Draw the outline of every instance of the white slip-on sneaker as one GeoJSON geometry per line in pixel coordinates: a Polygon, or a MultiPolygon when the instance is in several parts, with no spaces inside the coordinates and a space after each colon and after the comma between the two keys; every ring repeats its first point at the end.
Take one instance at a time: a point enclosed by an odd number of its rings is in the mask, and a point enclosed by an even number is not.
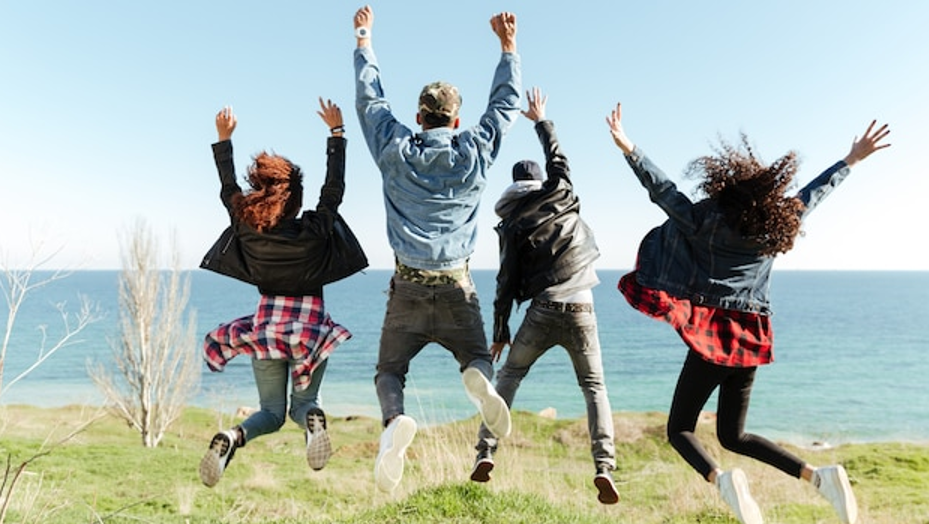
{"type": "Polygon", "coordinates": [[[390,422],[381,435],[379,452],[375,462],[375,482],[379,490],[390,493],[398,486],[403,474],[406,448],[412,443],[417,427],[414,419],[405,415],[398,415],[390,422]]]}
{"type": "Polygon", "coordinates": [[[502,438],[509,436],[511,429],[511,421],[509,408],[504,400],[496,391],[490,382],[477,368],[469,367],[462,374],[462,379],[468,397],[478,409],[486,427],[495,437],[502,438]]]}
{"type": "Polygon", "coordinates": [[[316,471],[323,469],[332,455],[331,441],[327,432],[327,424],[325,414],[320,408],[312,408],[307,412],[306,419],[306,428],[305,432],[306,438],[306,457],[309,467],[316,471]]]}
{"type": "Polygon", "coordinates": [[[211,440],[208,450],[201,460],[199,467],[199,473],[202,483],[209,487],[215,486],[221,478],[225,469],[233,457],[237,446],[237,432],[234,430],[228,430],[215,434],[211,440]]]}
{"type": "Polygon", "coordinates": [[[845,468],[839,464],[815,469],[812,476],[811,481],[821,495],[827,499],[833,506],[844,524],[854,524],[857,519],[858,508],[855,496],[853,492],[845,468]]]}
{"type": "Polygon", "coordinates": [[[716,484],[724,501],[728,504],[742,524],[763,524],[763,517],[759,507],[751,495],[749,489],[747,478],[741,469],[736,468],[716,475],[716,484]]]}

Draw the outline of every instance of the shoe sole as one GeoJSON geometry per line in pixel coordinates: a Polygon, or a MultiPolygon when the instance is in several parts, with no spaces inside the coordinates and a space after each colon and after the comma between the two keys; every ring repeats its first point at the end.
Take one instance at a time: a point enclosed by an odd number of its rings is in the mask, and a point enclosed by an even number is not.
{"type": "Polygon", "coordinates": [[[402,479],[405,462],[405,452],[413,440],[417,429],[415,421],[408,417],[403,417],[398,420],[391,439],[390,447],[382,451],[376,460],[375,473],[375,483],[380,490],[388,493],[393,491],[402,479]]]}
{"type": "Polygon", "coordinates": [[[228,450],[231,444],[225,435],[219,434],[212,439],[208,450],[201,460],[199,467],[199,473],[202,483],[208,487],[212,487],[216,485],[221,478],[225,468],[226,461],[223,457],[224,453],[228,453],[228,450]]]}
{"type": "Polygon", "coordinates": [[[504,400],[495,391],[490,383],[478,369],[468,368],[462,373],[462,379],[468,396],[477,407],[484,423],[487,428],[494,436],[501,438],[509,436],[511,429],[511,421],[509,408],[504,400]]]}
{"type": "Polygon", "coordinates": [[[306,451],[306,457],[309,467],[315,471],[323,469],[332,455],[331,441],[325,426],[325,416],[321,413],[312,413],[307,416],[308,445],[306,451]]]}
{"type": "Polygon", "coordinates": [[[830,482],[841,487],[841,493],[845,495],[842,500],[842,506],[837,506],[833,505],[839,515],[840,519],[845,524],[856,522],[857,518],[857,503],[846,472],[843,468],[829,469],[830,482]]]}
{"type": "Polygon", "coordinates": [[[598,500],[600,503],[609,505],[618,503],[619,499],[619,494],[612,479],[604,475],[597,475],[594,479],[594,484],[598,491],[598,500]]]}
{"type": "Polygon", "coordinates": [[[495,465],[493,461],[487,460],[481,460],[476,463],[470,476],[471,481],[483,483],[491,481],[491,472],[494,468],[495,465]]]}

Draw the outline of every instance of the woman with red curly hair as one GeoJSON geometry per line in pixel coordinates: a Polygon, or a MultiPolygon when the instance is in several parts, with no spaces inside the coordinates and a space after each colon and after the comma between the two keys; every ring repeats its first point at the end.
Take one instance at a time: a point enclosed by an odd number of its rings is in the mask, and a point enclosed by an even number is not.
{"type": "Polygon", "coordinates": [[[761,524],[764,517],[749,491],[747,479],[739,468],[723,472],[693,435],[700,412],[714,390],[718,387],[717,435],[722,447],[773,466],[792,476],[810,481],[835,508],[844,524],[856,522],[857,506],[845,469],[840,465],[815,468],[766,438],[743,431],[757,367],[772,362],[773,335],[770,321],[769,278],[775,256],[791,249],[804,219],[849,174],[851,166],[890,144],[880,143],[889,133],[887,124],[876,129],[873,121],[860,140],[856,137],[848,154],[791,197],[786,195],[799,165],[793,151],[767,166],[757,157],[743,134],[740,147],[724,143],[715,153],[695,160],[688,167],[688,173],[704,177],[699,188],[707,197],[695,203],[677,189],[675,184],[624,134],[620,104],[607,118],[613,139],[653,201],[669,216],[667,221],[649,232],[640,245],[635,270],[621,278],[618,286],[629,304],[646,315],[669,322],[689,348],[670,406],[667,431],[670,444],[706,480],[717,485],[724,500],[744,524],[761,524]]]}
{"type": "Polygon", "coordinates": [[[300,213],[303,197],[302,171],[283,156],[262,152],[257,154],[248,170],[248,190],[243,192],[236,180],[231,139],[237,120],[230,107],[225,107],[215,117],[219,140],[212,147],[222,186],[221,200],[229,213],[236,240],[248,267],[249,282],[256,284],[261,295],[256,313],[220,326],[206,335],[204,345],[206,362],[212,371],[221,371],[230,359],[240,354],[250,355],[261,408],[239,425],[214,435],[198,469],[202,482],[211,488],[218,482],[236,450],[254,438],[280,430],[287,417],[288,382],[292,381],[289,417],[305,429],[306,455],[309,467],[322,470],[332,453],[324,411],[320,410],[318,394],[330,352],[352,335],[345,328],[333,322],[324,308],[322,286],[307,277],[309,268],[320,263],[344,193],[345,151],[344,126],[340,108],[334,103],[320,99],[320,116],[332,133],[327,142],[327,174],[316,209],[300,213]]]}

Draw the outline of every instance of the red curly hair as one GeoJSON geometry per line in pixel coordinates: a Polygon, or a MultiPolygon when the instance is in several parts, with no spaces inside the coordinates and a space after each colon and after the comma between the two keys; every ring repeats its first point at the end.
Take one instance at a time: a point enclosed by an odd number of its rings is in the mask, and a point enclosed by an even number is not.
{"type": "Polygon", "coordinates": [[[771,256],[790,251],[797,236],[801,234],[801,213],[805,206],[798,198],[785,196],[786,191],[791,187],[799,166],[796,152],[791,151],[767,166],[757,157],[746,136],[742,133],[738,147],[722,141],[715,154],[701,157],[691,162],[686,169],[689,176],[702,176],[703,180],[696,189],[717,202],[725,217],[727,224],[742,235],[762,245],[760,255],[771,256]]]}
{"type": "Polygon", "coordinates": [[[262,233],[274,228],[284,219],[295,217],[301,208],[303,195],[302,174],[301,169],[282,156],[262,152],[253,157],[253,163],[248,169],[249,192],[236,194],[231,201],[236,218],[262,233]]]}

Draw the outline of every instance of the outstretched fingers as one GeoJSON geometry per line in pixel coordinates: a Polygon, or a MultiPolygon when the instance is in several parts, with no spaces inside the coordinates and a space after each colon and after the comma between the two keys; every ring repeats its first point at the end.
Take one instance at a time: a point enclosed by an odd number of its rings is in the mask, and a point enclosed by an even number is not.
{"type": "Polygon", "coordinates": [[[341,110],[338,105],[333,102],[329,99],[324,100],[319,96],[319,102],[321,110],[316,112],[331,129],[344,125],[341,110]]]}

